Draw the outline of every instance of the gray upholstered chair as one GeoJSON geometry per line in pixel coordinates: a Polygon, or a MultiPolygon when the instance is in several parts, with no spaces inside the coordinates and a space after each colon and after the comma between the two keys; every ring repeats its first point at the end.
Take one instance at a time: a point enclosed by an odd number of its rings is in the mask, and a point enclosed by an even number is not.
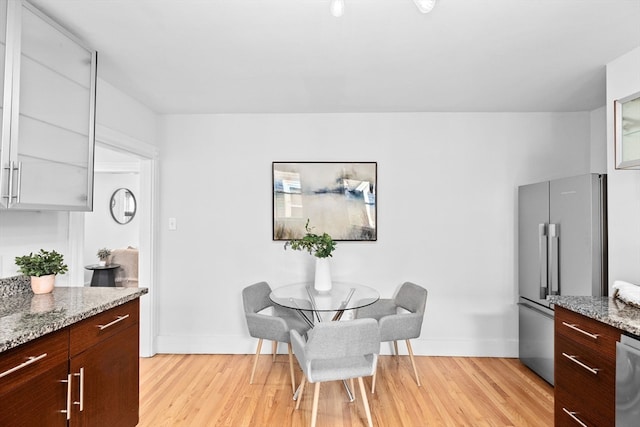
{"type": "Polygon", "coordinates": [[[295,355],[304,373],[301,383],[296,406],[298,410],[306,382],[315,383],[311,427],[316,426],[320,382],[351,379],[358,378],[363,402],[369,426],[372,427],[372,418],[362,377],[375,374],[380,345],[380,337],[377,323],[372,319],[359,319],[361,320],[325,322],[316,324],[314,328],[309,331],[307,341],[295,330],[291,330],[291,341],[295,355]]]}
{"type": "MultiPolygon", "coordinates": [[[[401,285],[393,299],[381,299],[372,305],[357,309],[354,318],[372,318],[378,321],[380,332],[381,342],[393,341],[396,357],[398,354],[397,340],[405,340],[416,379],[417,385],[421,385],[415,362],[410,340],[420,337],[427,297],[427,289],[410,282],[406,282],[401,285]]],[[[372,383],[372,393],[375,392],[376,375],[374,375],[372,383]]]]}
{"type": "Polygon", "coordinates": [[[295,394],[295,378],[291,343],[290,338],[290,331],[294,330],[304,335],[309,327],[296,311],[273,304],[269,297],[271,289],[267,282],[259,282],[243,289],[242,294],[246,320],[249,332],[252,337],[259,339],[257,347],[250,379],[250,385],[253,381],[259,356],[264,339],[271,340],[273,344],[273,360],[275,360],[278,342],[284,342],[288,344],[288,349],[292,390],[295,394]],[[272,306],[273,315],[264,314],[260,312],[272,306]]]}

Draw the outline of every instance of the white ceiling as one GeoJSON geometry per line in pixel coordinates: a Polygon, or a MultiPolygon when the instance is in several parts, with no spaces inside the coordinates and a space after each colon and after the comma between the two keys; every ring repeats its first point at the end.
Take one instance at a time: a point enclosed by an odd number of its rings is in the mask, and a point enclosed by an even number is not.
{"type": "Polygon", "coordinates": [[[605,105],[605,64],[640,45],[640,0],[439,0],[431,14],[420,14],[412,0],[346,0],[345,15],[337,19],[329,13],[329,0],[31,0],[40,8],[99,51],[99,76],[159,113],[295,113],[300,112],[511,111],[587,111],[605,105]]]}

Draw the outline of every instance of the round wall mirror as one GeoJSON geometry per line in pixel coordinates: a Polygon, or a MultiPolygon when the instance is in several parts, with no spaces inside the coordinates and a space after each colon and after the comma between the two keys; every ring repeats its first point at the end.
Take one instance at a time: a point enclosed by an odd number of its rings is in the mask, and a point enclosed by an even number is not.
{"type": "Polygon", "coordinates": [[[118,188],[113,194],[110,201],[110,211],[113,218],[118,224],[127,224],[134,218],[137,208],[136,200],[134,195],[128,188],[118,188]]]}

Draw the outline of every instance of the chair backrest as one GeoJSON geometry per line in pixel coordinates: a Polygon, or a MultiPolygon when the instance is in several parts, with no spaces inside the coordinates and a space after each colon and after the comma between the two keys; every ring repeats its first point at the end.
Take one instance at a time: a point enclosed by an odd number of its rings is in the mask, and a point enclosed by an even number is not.
{"type": "Polygon", "coordinates": [[[131,247],[121,249],[116,249],[112,250],[109,261],[109,263],[120,264],[120,267],[115,272],[115,282],[117,286],[132,287],[138,287],[138,272],[139,256],[138,249],[131,247]]]}
{"type": "Polygon", "coordinates": [[[427,300],[427,290],[420,286],[410,282],[405,282],[400,287],[394,299],[395,304],[413,313],[424,314],[427,300]]]}
{"type": "Polygon", "coordinates": [[[307,333],[308,337],[306,345],[306,352],[308,359],[335,359],[373,354],[378,354],[380,349],[380,337],[378,325],[375,319],[355,319],[357,320],[344,321],[322,322],[316,324],[314,328],[307,333]]]}
{"type": "Polygon", "coordinates": [[[246,287],[242,290],[243,302],[245,314],[252,313],[257,313],[266,308],[272,305],[272,303],[269,297],[271,289],[268,283],[263,281],[246,287]]]}

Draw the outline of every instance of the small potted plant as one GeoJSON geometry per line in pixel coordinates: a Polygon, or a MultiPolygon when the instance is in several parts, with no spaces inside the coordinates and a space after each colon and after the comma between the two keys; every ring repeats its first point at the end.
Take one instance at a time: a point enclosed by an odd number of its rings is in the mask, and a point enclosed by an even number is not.
{"type": "Polygon", "coordinates": [[[110,255],[111,255],[111,251],[109,249],[105,248],[100,248],[97,253],[97,257],[100,259],[99,264],[100,266],[104,266],[107,264],[107,260],[110,255]]]}
{"type": "Polygon", "coordinates": [[[336,247],[336,243],[329,234],[325,233],[320,235],[312,232],[313,227],[309,225],[310,220],[308,218],[305,226],[306,234],[300,239],[292,239],[286,242],[284,246],[285,250],[289,246],[294,250],[306,251],[310,254],[316,257],[315,276],[314,288],[319,291],[328,291],[332,288],[329,260],[328,259],[332,254],[336,247]]]}
{"type": "Polygon", "coordinates": [[[55,282],[55,275],[67,273],[68,267],[64,262],[63,256],[54,250],[46,252],[43,248],[37,253],[33,253],[15,258],[15,264],[19,267],[19,271],[23,274],[31,277],[31,286],[34,293],[39,294],[49,293],[53,290],[55,282]]]}

